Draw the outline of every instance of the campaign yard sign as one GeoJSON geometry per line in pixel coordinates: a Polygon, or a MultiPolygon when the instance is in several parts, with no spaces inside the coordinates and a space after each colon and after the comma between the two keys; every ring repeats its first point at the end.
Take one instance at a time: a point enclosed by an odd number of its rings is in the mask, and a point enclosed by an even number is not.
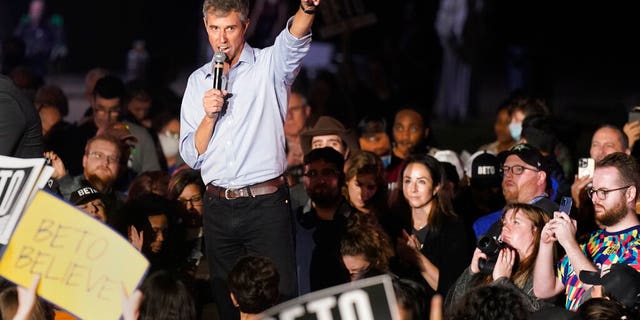
{"type": "Polygon", "coordinates": [[[0,260],[0,276],[20,285],[29,287],[35,274],[40,274],[41,278],[37,294],[82,319],[117,320],[122,313],[122,285],[129,292],[133,292],[140,282],[148,269],[149,263],[127,240],[102,223],[60,199],[44,191],[40,190],[23,214],[0,260]]]}
{"type": "Polygon", "coordinates": [[[53,172],[53,168],[49,166],[45,166],[45,158],[24,159],[5,156],[0,156],[0,244],[7,244],[9,238],[25,207],[34,196],[36,191],[44,187],[47,181],[53,172]]]}
{"type": "Polygon", "coordinates": [[[308,294],[273,307],[264,312],[262,319],[273,320],[336,320],[340,319],[347,320],[394,320],[399,319],[399,315],[391,278],[387,275],[382,275],[329,288],[308,294]]]}

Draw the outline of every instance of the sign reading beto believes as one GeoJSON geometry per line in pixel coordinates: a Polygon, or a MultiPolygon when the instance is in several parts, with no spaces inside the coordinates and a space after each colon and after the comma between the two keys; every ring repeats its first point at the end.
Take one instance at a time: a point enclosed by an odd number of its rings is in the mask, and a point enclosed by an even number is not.
{"type": "Polygon", "coordinates": [[[329,288],[308,294],[273,307],[265,311],[262,319],[273,320],[307,320],[370,319],[390,319],[394,320],[399,319],[397,306],[391,278],[387,275],[382,275],[329,288]]]}
{"type": "Polygon", "coordinates": [[[34,199],[24,213],[13,234],[0,261],[0,276],[25,287],[29,287],[35,273],[41,276],[37,294],[83,319],[118,319],[122,312],[122,286],[129,292],[133,292],[143,277],[149,265],[148,261],[125,239],[104,224],[65,202],[44,191],[38,191],[34,199]]]}

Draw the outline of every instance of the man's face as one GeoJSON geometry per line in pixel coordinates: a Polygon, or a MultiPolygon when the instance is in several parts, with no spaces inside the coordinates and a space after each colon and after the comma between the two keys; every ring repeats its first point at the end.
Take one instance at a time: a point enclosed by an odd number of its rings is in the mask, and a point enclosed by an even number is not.
{"type": "Polygon", "coordinates": [[[101,199],[95,199],[82,204],[76,205],[76,207],[82,210],[96,219],[106,224],[106,211],[104,203],[101,199]]]}
{"type": "Polygon", "coordinates": [[[359,138],[359,143],[362,151],[367,151],[372,152],[379,156],[384,156],[389,154],[391,149],[391,143],[388,135],[384,132],[380,132],[364,137],[364,136],[359,138]]]}
{"type": "Polygon", "coordinates": [[[240,18],[240,14],[235,11],[224,13],[211,8],[203,19],[209,42],[214,52],[220,51],[225,53],[228,61],[231,65],[235,65],[238,61],[244,45],[245,39],[245,35],[249,22],[243,24],[240,18]]]}
{"type": "Polygon", "coordinates": [[[400,153],[407,154],[426,136],[422,118],[417,112],[410,110],[403,110],[396,115],[393,127],[393,135],[396,147],[400,153]]]}
{"type": "Polygon", "coordinates": [[[316,149],[326,147],[330,147],[334,149],[343,155],[345,155],[346,151],[347,151],[343,142],[342,138],[338,135],[321,135],[312,137],[311,144],[311,149],[316,149]]]}
{"type": "Polygon", "coordinates": [[[111,125],[117,122],[119,116],[121,111],[120,100],[119,98],[106,99],[97,95],[93,97],[92,103],[94,122],[99,131],[105,130],[111,125]]]}
{"type": "Polygon", "coordinates": [[[321,206],[326,206],[335,204],[339,201],[341,196],[340,191],[340,171],[334,164],[326,162],[322,159],[310,163],[304,166],[304,183],[305,189],[310,199],[315,203],[321,206]]]}
{"type": "Polygon", "coordinates": [[[103,191],[104,188],[111,187],[117,178],[119,171],[119,159],[120,155],[118,147],[110,141],[100,140],[95,140],[89,145],[83,158],[84,175],[98,190],[103,191]]]}
{"type": "Polygon", "coordinates": [[[178,197],[178,201],[184,205],[186,209],[190,212],[196,213],[197,215],[201,215],[202,213],[203,200],[201,192],[199,187],[195,184],[188,184],[183,190],[178,197]]]}
{"type": "MultiPolygon", "coordinates": [[[[608,192],[604,195],[604,199],[600,199],[595,192],[591,199],[594,205],[595,215],[596,221],[600,224],[606,226],[613,226],[626,216],[627,212],[627,200],[626,195],[630,188],[624,188],[619,190],[608,192]]],[[[610,190],[625,187],[625,185],[620,179],[618,170],[613,167],[600,167],[595,169],[593,179],[593,190],[610,190]]]]}
{"type": "Polygon", "coordinates": [[[619,132],[611,128],[601,128],[595,132],[592,138],[591,146],[590,151],[590,155],[597,163],[601,160],[606,156],[612,153],[619,152],[626,152],[627,150],[623,148],[620,137],[619,132]]]}
{"type": "Polygon", "coordinates": [[[503,167],[513,168],[515,166],[522,166],[524,169],[520,175],[513,174],[514,169],[508,170],[504,170],[502,184],[503,194],[507,203],[514,203],[519,202],[528,203],[541,194],[538,190],[538,180],[540,179],[538,170],[534,167],[528,164],[515,155],[509,155],[505,161],[503,167]]]}
{"type": "Polygon", "coordinates": [[[161,214],[159,215],[149,216],[148,219],[151,225],[152,230],[154,234],[151,235],[150,248],[153,253],[158,253],[162,250],[166,232],[168,227],[168,220],[166,214],[161,214]]]}
{"type": "Polygon", "coordinates": [[[310,114],[310,107],[304,103],[304,99],[300,94],[296,93],[292,93],[289,100],[287,114],[284,125],[284,131],[286,136],[299,136],[299,135],[305,127],[306,121],[310,114]]]}

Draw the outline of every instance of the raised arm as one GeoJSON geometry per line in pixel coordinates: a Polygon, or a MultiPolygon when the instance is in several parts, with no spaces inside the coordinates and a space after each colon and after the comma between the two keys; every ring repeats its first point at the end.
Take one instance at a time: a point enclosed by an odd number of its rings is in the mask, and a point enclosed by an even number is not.
{"type": "Polygon", "coordinates": [[[560,293],[564,288],[564,286],[560,280],[556,276],[554,271],[555,267],[554,254],[554,242],[557,240],[552,230],[551,224],[547,223],[542,230],[541,235],[539,248],[535,263],[533,277],[533,290],[536,297],[544,299],[552,297],[560,293]]]}
{"type": "Polygon", "coordinates": [[[311,27],[313,23],[317,8],[321,1],[319,0],[301,0],[301,3],[294,17],[289,30],[292,35],[299,39],[306,35],[310,33],[311,27]]]}

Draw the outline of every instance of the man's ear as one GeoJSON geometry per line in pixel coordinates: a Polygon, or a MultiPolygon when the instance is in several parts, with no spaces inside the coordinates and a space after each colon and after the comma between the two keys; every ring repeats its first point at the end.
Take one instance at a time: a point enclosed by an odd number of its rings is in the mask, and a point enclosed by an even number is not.
{"type": "Polygon", "coordinates": [[[538,172],[538,183],[541,184],[545,185],[546,188],[546,182],[547,174],[546,172],[541,170],[541,171],[538,172]]]}
{"type": "Polygon", "coordinates": [[[633,185],[628,188],[626,194],[628,203],[630,201],[634,204],[633,206],[635,209],[636,198],[637,190],[636,186],[633,186],[633,185]]]}

